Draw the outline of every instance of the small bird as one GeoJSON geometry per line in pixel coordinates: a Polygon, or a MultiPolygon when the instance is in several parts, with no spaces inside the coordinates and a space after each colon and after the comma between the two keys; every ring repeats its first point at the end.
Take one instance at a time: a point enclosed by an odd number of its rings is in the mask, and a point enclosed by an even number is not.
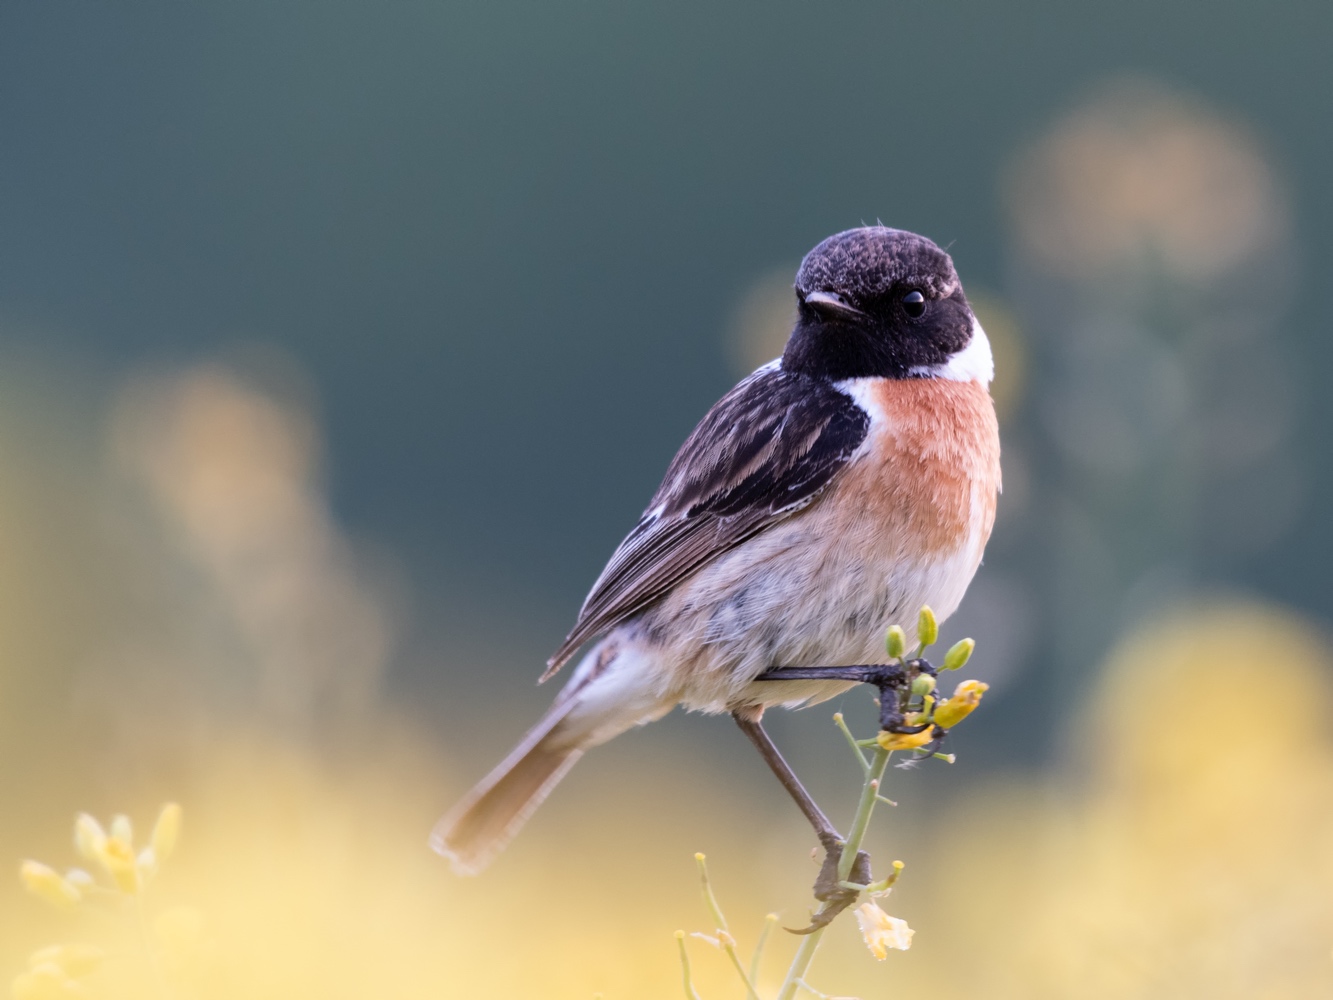
{"type": "Polygon", "coordinates": [[[436,825],[431,844],[462,875],[484,869],[586,750],[681,706],[691,710],[732,714],[810,821],[831,860],[843,840],[805,791],[759,723],[767,706],[797,707],[834,697],[853,683],[835,679],[758,681],[768,668],[874,663],[890,624],[915,622],[917,608],[928,603],[941,619],[955,611],[979,564],[993,525],[1000,477],[998,426],[988,388],[994,365],[987,337],[970,308],[950,256],[927,238],[882,226],[866,226],[830,236],[807,254],[796,275],[797,319],[782,356],[746,377],[712,407],[680,448],[642,518],[617,548],[584,603],[573,629],[549,661],[543,681],[596,638],[547,712],[503,761],[436,825]]]}

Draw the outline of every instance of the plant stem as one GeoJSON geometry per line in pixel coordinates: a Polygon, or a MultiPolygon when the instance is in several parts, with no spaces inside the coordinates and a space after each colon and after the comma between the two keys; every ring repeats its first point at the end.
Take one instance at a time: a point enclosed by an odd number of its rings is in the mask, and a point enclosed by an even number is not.
{"type": "Polygon", "coordinates": [[[765,923],[754,949],[749,969],[749,979],[751,983],[757,983],[759,978],[759,968],[764,947],[773,928],[778,923],[778,917],[774,914],[768,914],[765,919],[765,923]]]}
{"type": "Polygon", "coordinates": [[[843,849],[838,868],[838,880],[846,880],[849,876],[857,854],[864,839],[878,795],[878,790],[888,762],[891,752],[877,747],[865,780],[847,843],[843,849]]]}
{"type": "Polygon", "coordinates": [[[684,991],[688,1000],[701,1000],[693,985],[690,963],[685,943],[685,936],[683,931],[677,931],[675,935],[678,943],[679,957],[682,968],[682,976],[684,991]]]}
{"type": "Polygon", "coordinates": [[[729,932],[727,921],[713,892],[707,870],[705,854],[697,853],[695,857],[701,880],[701,885],[704,898],[715,920],[719,945],[728,956],[745,985],[747,993],[747,1000],[759,1000],[757,993],[752,981],[740,959],[733,940],[729,932]]]}
{"type": "Polygon", "coordinates": [[[820,928],[803,938],[776,1000],[793,1000],[812,961],[825,928],[820,928]]]}
{"type": "MultiPolygon", "coordinates": [[[[847,841],[843,847],[838,869],[838,881],[846,881],[865,836],[878,795],[878,788],[892,752],[877,747],[866,774],[860,798],[847,841]]],[[[793,1000],[805,977],[826,928],[820,928],[803,938],[776,1000],[793,1000]]]]}
{"type": "Polygon", "coordinates": [[[835,723],[844,736],[857,759],[863,775],[867,773],[870,766],[858,744],[856,739],[848,727],[841,712],[836,713],[833,717],[835,723]]]}

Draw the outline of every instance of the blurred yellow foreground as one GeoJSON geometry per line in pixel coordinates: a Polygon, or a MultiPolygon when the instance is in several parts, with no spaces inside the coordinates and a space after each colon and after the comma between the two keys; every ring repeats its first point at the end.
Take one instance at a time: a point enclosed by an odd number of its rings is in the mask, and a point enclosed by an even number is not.
{"type": "MultiPolygon", "coordinates": [[[[439,737],[376,693],[393,642],[393,610],[372,564],[335,526],[320,492],[315,426],[302,408],[219,367],[138,380],[114,400],[104,438],[52,423],[40,404],[11,393],[0,442],[0,782],[0,849],[14,875],[0,884],[0,971],[10,980],[27,970],[31,952],[56,943],[96,944],[111,954],[79,987],[88,997],[265,998],[679,998],[674,929],[710,930],[697,897],[692,852],[707,849],[731,927],[747,951],[769,910],[800,924],[815,870],[796,815],[774,819],[737,742],[737,771],[710,765],[695,748],[633,741],[583,770],[491,873],[460,881],[424,845],[434,816],[479,773],[477,761],[450,761],[439,737]],[[64,870],[80,863],[70,833],[77,812],[131,814],[143,842],[163,801],[183,804],[180,839],[143,895],[146,916],[191,914],[168,927],[161,986],[155,985],[132,912],[88,902],[62,911],[24,891],[17,876],[24,857],[64,870]]],[[[878,815],[872,853],[907,861],[907,874],[884,906],[918,931],[911,951],[874,962],[849,917],[832,930],[811,979],[824,992],[865,997],[1307,998],[1333,995],[1333,756],[1328,644],[1308,626],[1276,610],[1236,604],[1188,610],[1122,641],[1084,718],[1069,720],[1068,765],[1058,774],[978,784],[923,820],[905,807],[878,815]]],[[[742,995],[721,955],[691,939],[697,983],[705,1000],[742,995]]],[[[770,989],[779,980],[793,943],[774,939],[760,980],[770,989]]],[[[895,771],[887,794],[914,775],[895,771]]],[[[521,718],[495,720],[517,735],[521,718]]]]}

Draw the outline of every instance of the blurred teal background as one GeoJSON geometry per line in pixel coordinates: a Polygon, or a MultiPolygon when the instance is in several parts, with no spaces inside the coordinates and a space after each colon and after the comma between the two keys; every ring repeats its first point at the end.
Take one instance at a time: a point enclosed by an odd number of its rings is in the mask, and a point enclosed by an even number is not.
{"type": "MultiPolygon", "coordinates": [[[[1213,492],[1193,507],[1095,510],[1112,550],[1158,513],[1166,521],[1138,561],[1111,574],[1107,593],[1133,584],[1161,552],[1189,585],[1259,592],[1323,616],[1328,613],[1333,406],[1321,383],[1333,360],[1322,275],[1333,268],[1333,126],[1327,113],[1329,7],[1310,3],[1183,5],[942,4],[337,4],[272,1],[213,4],[6,3],[0,12],[0,337],[14,370],[73,386],[86,403],[144,365],[187,364],[276,346],[286,360],[257,365],[318,408],[326,449],[323,466],[336,518],[399,566],[412,599],[390,684],[438,695],[472,689],[478,679],[438,663],[440,644],[482,643],[500,629],[514,658],[487,671],[490,691],[524,691],[613,546],[635,518],[680,439],[740,372],[730,340],[739,304],[758,278],[787,272],[825,234],[873,219],[924,233],[951,248],[969,290],[1004,306],[1024,347],[1023,401],[1006,413],[1005,440],[1015,460],[987,573],[1017,592],[989,618],[1034,622],[1036,604],[1064,591],[1051,499],[1079,477],[1042,428],[1043,410],[1099,359],[1060,360],[1070,284],[1032,264],[1005,180],[1062,120],[1128,76],[1246,131],[1270,173],[1284,233],[1222,277],[1208,316],[1260,312],[1264,325],[1227,372],[1232,393],[1246,393],[1248,351],[1280,358],[1282,373],[1256,387],[1282,413],[1283,483],[1251,490],[1222,533],[1244,532],[1280,503],[1281,529],[1223,559],[1209,539],[1183,541],[1213,492]]],[[[1099,620],[1062,648],[1061,678],[1100,655],[1123,612],[1086,593],[1075,602],[1099,620]]],[[[1049,655],[1025,646],[1015,681],[1038,688],[1054,672],[1049,655]]],[[[1180,315],[1131,291],[1132,311],[1169,329],[1180,315]]],[[[1055,700],[1077,697],[1078,682],[1056,684],[1055,700]]],[[[1091,280],[1114,290],[1122,280],[1109,272],[1091,280]]],[[[1118,379],[1139,375],[1132,353],[1118,379]]]]}
{"type": "MultiPolygon", "coordinates": [[[[954,943],[993,950],[977,974],[1013,967],[1015,996],[1065,996],[1104,959],[1154,997],[1188,979],[1209,999],[1296,968],[1275,945],[1246,966],[1242,920],[1299,929],[1301,962],[1286,998],[1326,993],[1333,802],[1326,705],[1333,485],[1333,306],[1333,117],[1328,112],[1333,7],[1320,3],[532,4],[265,2],[105,4],[12,0],[0,3],[0,762],[0,859],[37,854],[81,807],[108,814],[180,797],[199,834],[195,899],[234,931],[239,982],[271,981],[270,947],[300,927],[284,982],[302,984],[322,961],[321,996],[395,992],[373,977],[392,967],[424,990],[448,974],[499,997],[532,988],[496,933],[508,916],[501,894],[539,889],[583,914],[544,944],[568,995],[645,995],[675,975],[669,933],[692,903],[692,851],[706,849],[742,885],[751,915],[806,903],[806,830],[729,722],[674,716],[588,757],[484,884],[454,881],[423,847],[431,820],[507,749],[553,694],[534,683],[608,555],[639,514],[676,447],[718,395],[781,348],[797,262],[824,235],[877,219],[948,246],[996,348],[1005,481],[995,536],[967,601],[942,636],[975,635],[987,703],[954,738],[961,765],[896,772],[889,849],[925,870],[892,898],[923,932],[903,966],[924,990],[954,943]],[[1135,700],[1145,661],[1166,645],[1183,694],[1173,733],[1135,700]],[[1070,934],[1068,968],[1051,966],[1044,928],[1078,907],[1125,922],[1070,934]],[[973,867],[1007,844],[1051,876],[1015,886],[973,867]],[[1124,944],[1170,880],[1196,861],[1163,914],[1158,952],[1124,944]],[[289,872],[284,898],[309,916],[267,932],[247,918],[289,872]],[[326,945],[350,899],[365,948],[340,966],[326,945]],[[1236,684],[1190,701],[1220,662],[1234,679],[1275,671],[1250,702],[1236,684]],[[1265,768],[1273,748],[1255,720],[1286,726],[1303,763],[1265,768]],[[1270,850],[1272,781],[1291,802],[1290,845],[1270,850]],[[1228,892],[1226,928],[1200,927],[1201,885],[1228,892]],[[656,879],[634,912],[606,860],[656,879]],[[1246,851],[1284,864],[1232,884],[1246,851]],[[1091,852],[1103,860],[1094,892],[1077,880],[1091,852]],[[1023,963],[997,925],[1028,928],[1023,963]],[[1086,717],[1110,719],[1093,751],[1084,746],[1086,717]],[[1136,756],[1140,726],[1171,752],[1136,756]],[[1147,827],[1172,830],[1169,850],[1140,838],[1147,827]],[[1147,872],[1141,894],[1125,889],[1124,868],[1147,872]],[[1153,629],[1169,613],[1183,640],[1153,629]],[[417,960],[447,937],[435,968],[417,960]]],[[[776,737],[830,808],[844,815],[856,780],[823,710],[773,719],[776,737]]],[[[0,904],[11,964],[48,939],[15,889],[0,904]]],[[[832,704],[869,725],[867,697],[832,704]]]]}

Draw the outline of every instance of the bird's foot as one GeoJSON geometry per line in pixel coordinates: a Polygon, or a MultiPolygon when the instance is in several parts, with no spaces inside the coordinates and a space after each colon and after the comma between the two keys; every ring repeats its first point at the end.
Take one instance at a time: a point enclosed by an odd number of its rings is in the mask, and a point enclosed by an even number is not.
{"type": "Polygon", "coordinates": [[[814,884],[813,894],[823,905],[812,917],[808,927],[796,929],[788,928],[789,932],[800,935],[810,934],[826,926],[859,897],[861,891],[846,884],[865,886],[873,882],[868,852],[859,850],[846,879],[840,879],[838,873],[843,849],[842,844],[826,845],[825,857],[819,874],[814,884]]]}

